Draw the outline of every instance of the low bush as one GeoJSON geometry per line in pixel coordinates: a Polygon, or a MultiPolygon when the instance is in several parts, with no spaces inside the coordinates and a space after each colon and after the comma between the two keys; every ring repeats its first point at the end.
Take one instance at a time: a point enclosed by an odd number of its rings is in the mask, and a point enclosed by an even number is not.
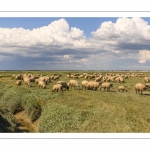
{"type": "Polygon", "coordinates": [[[23,106],[31,121],[32,122],[36,121],[40,116],[41,114],[42,108],[40,107],[42,107],[40,102],[34,95],[30,94],[27,94],[23,96],[23,103],[22,101],[23,106]]]}
{"type": "Polygon", "coordinates": [[[2,110],[1,108],[0,113],[0,132],[3,133],[7,133],[5,132],[10,133],[12,133],[16,131],[17,129],[15,119],[13,115],[11,115],[13,114],[9,112],[6,110],[2,110]]]}
{"type": "Polygon", "coordinates": [[[57,104],[53,103],[55,104],[48,104],[45,106],[43,108],[42,114],[39,121],[38,127],[38,131],[41,132],[78,132],[78,126],[80,125],[81,121],[80,114],[76,112],[76,111],[69,107],[65,105],[61,105],[57,104]]]}
{"type": "Polygon", "coordinates": [[[23,110],[24,109],[22,105],[22,99],[21,101],[22,97],[22,94],[16,89],[12,87],[13,88],[8,89],[5,93],[4,92],[0,100],[0,107],[1,105],[2,109],[6,109],[7,110],[13,114],[14,114],[23,110]]]}

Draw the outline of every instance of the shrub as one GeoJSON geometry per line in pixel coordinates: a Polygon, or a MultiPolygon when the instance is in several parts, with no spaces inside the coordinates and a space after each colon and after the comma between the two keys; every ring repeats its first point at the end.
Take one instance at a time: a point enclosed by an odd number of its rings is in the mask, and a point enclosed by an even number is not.
{"type": "Polygon", "coordinates": [[[38,131],[41,132],[76,132],[78,131],[78,127],[81,122],[80,119],[80,115],[71,108],[65,105],[53,104],[47,104],[47,105],[43,107],[43,111],[40,118],[38,126],[38,131]]]}
{"type": "Polygon", "coordinates": [[[38,100],[34,95],[30,94],[25,94],[27,95],[23,96],[23,103],[22,101],[23,105],[23,106],[31,121],[32,122],[36,121],[40,116],[42,111],[41,105],[39,100],[38,102],[38,100]]]}
{"type": "Polygon", "coordinates": [[[10,112],[14,114],[18,112],[23,110],[22,102],[21,97],[22,97],[21,93],[14,88],[11,88],[3,94],[0,100],[0,106],[4,109],[6,109],[10,112]]]}
{"type": "Polygon", "coordinates": [[[6,110],[2,110],[4,111],[0,110],[0,132],[3,133],[1,132],[6,132],[11,133],[16,131],[17,130],[16,125],[15,119],[13,115],[9,112],[6,110]]]}

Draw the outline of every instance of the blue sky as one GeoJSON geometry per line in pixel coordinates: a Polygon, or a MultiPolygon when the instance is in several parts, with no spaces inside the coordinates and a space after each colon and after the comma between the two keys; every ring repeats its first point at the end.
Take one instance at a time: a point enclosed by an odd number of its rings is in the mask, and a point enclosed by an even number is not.
{"type": "MultiPolygon", "coordinates": [[[[48,17],[40,17],[42,18],[36,17],[37,18],[29,17],[20,17],[15,18],[11,17],[12,18],[0,18],[0,27],[7,28],[19,28],[21,27],[26,29],[30,29],[37,28],[48,25],[52,22],[56,20],[62,19],[57,17],[50,18],[48,17]]],[[[102,23],[105,21],[110,21],[115,22],[117,19],[117,17],[112,18],[108,18],[106,17],[102,18],[92,17],[93,18],[85,17],[80,17],[82,18],[76,17],[64,17],[64,19],[68,22],[71,27],[76,27],[82,29],[80,30],[84,30],[84,34],[88,37],[92,36],[91,35],[91,31],[93,31],[97,29],[100,25],[102,23]]]]}
{"type": "Polygon", "coordinates": [[[81,18],[77,17],[57,18],[40,18],[38,17],[34,18],[30,17],[24,18],[12,18],[14,17],[8,18],[4,17],[0,19],[0,70],[70,70],[149,70],[150,64],[150,18],[139,18],[133,17],[127,18],[100,17],[91,18],[87,17],[81,18]]]}

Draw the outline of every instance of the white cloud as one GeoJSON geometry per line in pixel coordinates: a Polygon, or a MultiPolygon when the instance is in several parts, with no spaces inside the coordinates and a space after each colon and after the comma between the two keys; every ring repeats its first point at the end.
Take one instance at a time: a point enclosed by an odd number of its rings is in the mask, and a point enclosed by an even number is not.
{"type": "Polygon", "coordinates": [[[25,48],[28,48],[28,51],[31,51],[32,48],[35,47],[40,48],[45,50],[47,49],[43,47],[49,46],[50,47],[60,46],[63,48],[81,47],[79,46],[83,47],[83,40],[81,39],[85,39],[84,32],[81,30],[75,27],[69,27],[69,26],[68,22],[64,19],[60,19],[53,22],[47,26],[44,26],[40,28],[35,28],[32,30],[25,29],[21,28],[11,28],[13,29],[5,28],[0,28],[0,42],[1,40],[0,46],[2,47],[1,52],[13,52],[20,53],[20,51],[27,51],[25,48]],[[20,50],[18,49],[23,48],[20,50]]]}
{"type": "Polygon", "coordinates": [[[140,62],[138,63],[145,63],[147,61],[143,59],[138,61],[140,62]]]}
{"type": "Polygon", "coordinates": [[[88,62],[88,60],[86,59],[80,59],[81,62],[88,62]]]}
{"type": "Polygon", "coordinates": [[[68,59],[69,57],[69,55],[64,55],[63,57],[64,59],[68,59]]]}
{"type": "Polygon", "coordinates": [[[122,41],[127,42],[127,41],[134,42],[141,40],[141,39],[146,40],[150,40],[150,25],[147,24],[149,23],[140,18],[136,17],[134,18],[118,18],[116,22],[117,23],[112,23],[111,21],[102,23],[100,27],[95,31],[91,32],[91,33],[93,37],[94,38],[102,40],[106,40],[110,39],[110,41],[122,41]],[[124,41],[125,39],[126,41],[124,41]]]}
{"type": "Polygon", "coordinates": [[[140,50],[139,53],[139,59],[140,57],[139,63],[144,63],[148,60],[150,60],[150,51],[148,50],[140,50]]]}

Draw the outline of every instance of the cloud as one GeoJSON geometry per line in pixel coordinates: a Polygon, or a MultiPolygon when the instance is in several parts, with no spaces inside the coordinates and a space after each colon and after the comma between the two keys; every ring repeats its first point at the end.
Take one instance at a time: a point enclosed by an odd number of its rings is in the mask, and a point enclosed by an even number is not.
{"type": "Polygon", "coordinates": [[[70,29],[68,22],[64,19],[60,19],[53,22],[47,26],[42,27],[31,30],[20,28],[11,28],[13,29],[5,28],[0,28],[0,41],[2,41],[0,44],[0,45],[2,48],[1,52],[16,53],[28,53],[31,51],[37,51],[38,53],[38,49],[46,51],[49,51],[54,48],[57,49],[57,47],[67,48],[80,47],[80,44],[83,48],[84,38],[85,38],[84,33],[83,31],[75,27],[71,27],[70,29]]]}
{"type": "Polygon", "coordinates": [[[140,50],[139,53],[139,60],[140,58],[139,63],[146,63],[147,60],[150,60],[150,51],[148,50],[140,50]]]}
{"type": "Polygon", "coordinates": [[[138,63],[145,63],[147,61],[143,59],[138,61],[140,62],[138,63]]]}
{"type": "Polygon", "coordinates": [[[64,55],[63,57],[66,59],[70,58],[69,57],[69,55],[64,55]]]}
{"type": "Polygon", "coordinates": [[[0,62],[10,60],[16,62],[20,64],[26,62],[30,67],[41,68],[49,68],[50,65],[52,69],[53,68],[61,68],[62,63],[67,68],[72,68],[75,63],[77,68],[80,66],[82,68],[88,67],[93,69],[96,68],[100,69],[111,68],[128,68],[129,64],[135,68],[138,59],[139,65],[142,64],[147,63],[150,58],[150,25],[143,19],[137,17],[133,18],[122,18],[118,18],[116,22],[114,23],[110,21],[104,22],[95,31],[91,31],[91,36],[92,37],[88,38],[84,35],[84,31],[76,27],[71,27],[67,21],[68,20],[62,19],[56,20],[45,26],[39,28],[35,28],[31,30],[22,28],[0,28],[0,62]],[[118,62],[123,62],[120,66],[118,62]]]}
{"type": "Polygon", "coordinates": [[[92,37],[100,43],[99,45],[107,44],[107,46],[111,46],[113,50],[115,48],[121,50],[127,49],[134,50],[148,49],[150,46],[149,39],[150,41],[150,25],[146,21],[142,19],[137,17],[133,18],[126,18],[122,17],[124,18],[118,18],[116,22],[117,23],[112,23],[111,21],[105,22],[102,23],[96,31],[91,32],[92,37]]]}

